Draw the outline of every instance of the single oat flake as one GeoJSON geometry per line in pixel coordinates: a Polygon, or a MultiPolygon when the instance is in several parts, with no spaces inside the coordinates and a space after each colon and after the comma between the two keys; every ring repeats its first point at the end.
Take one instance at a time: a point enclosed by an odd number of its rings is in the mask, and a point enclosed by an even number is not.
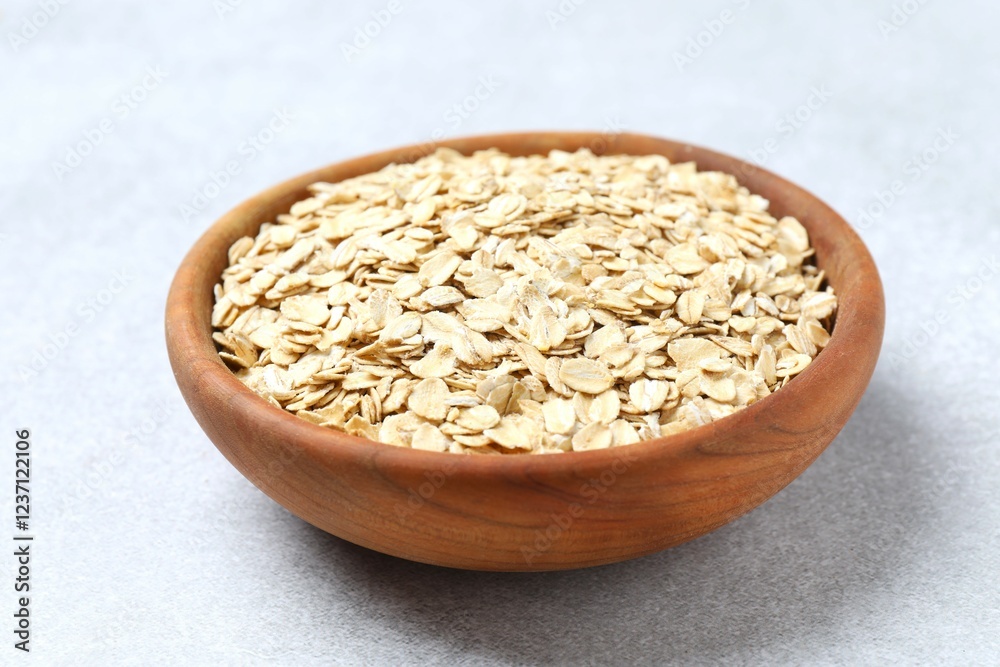
{"type": "Polygon", "coordinates": [[[597,156],[586,150],[516,158],[493,149],[468,156],[440,148],[430,156],[336,183],[315,183],[309,197],[232,246],[216,294],[212,322],[220,354],[246,386],[275,405],[313,423],[392,445],[441,452],[493,455],[599,450],[672,434],[718,420],[773,393],[806,369],[828,343],[838,301],[814,263],[807,231],[795,218],[769,215],[768,201],[749,192],[729,174],[698,171],[693,163],[671,164],[664,156],[597,156]]]}

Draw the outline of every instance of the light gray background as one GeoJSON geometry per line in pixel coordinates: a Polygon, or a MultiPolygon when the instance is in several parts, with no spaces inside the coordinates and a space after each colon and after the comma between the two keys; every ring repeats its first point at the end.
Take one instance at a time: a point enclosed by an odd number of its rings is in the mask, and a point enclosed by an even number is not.
{"type": "Polygon", "coordinates": [[[988,263],[998,251],[996,178],[998,75],[997,4],[967,1],[926,3],[896,31],[883,35],[894,2],[587,2],[551,26],[558,2],[400,2],[401,12],[349,63],[341,48],[384,2],[246,2],[222,14],[218,3],[68,2],[24,44],[10,40],[40,8],[33,0],[5,3],[0,18],[0,258],[2,401],[0,542],[13,534],[13,431],[29,427],[33,434],[33,651],[28,659],[12,648],[13,558],[5,555],[0,581],[0,664],[886,664],[997,664],[1000,659],[1000,470],[997,371],[998,281],[988,263]],[[369,552],[313,529],[262,495],[219,455],[182,404],[168,365],[160,322],[168,283],[183,254],[214,218],[266,186],[332,161],[435,136],[536,128],[624,129],[679,138],[745,157],[775,138],[766,166],[816,192],[853,221],[898,179],[897,201],[862,230],[886,281],[888,324],[882,362],[855,417],[815,466],[765,506],[714,534],[650,558],[585,571],[523,576],[447,571],[369,552]],[[230,160],[240,161],[241,173],[194,216],[179,211],[230,160]],[[694,61],[679,69],[673,57],[726,8],[734,18],[694,61]],[[58,176],[53,165],[107,117],[114,128],[77,167],[58,176]],[[265,128],[276,108],[290,111],[294,120],[251,161],[240,143],[265,128]],[[776,124],[823,86],[832,94],[791,137],[776,124]],[[167,74],[125,118],[116,100],[142,83],[147,66],[167,74]],[[949,130],[955,135],[918,179],[907,162],[949,130]],[[474,94],[481,76],[498,85],[457,125],[448,109],[474,94]],[[36,353],[49,354],[35,376],[20,377],[36,353]],[[105,291],[121,270],[129,283],[117,295],[105,291]],[[60,348],[44,348],[74,325],[78,331],[60,348]],[[104,297],[100,314],[84,304],[104,297]]]}

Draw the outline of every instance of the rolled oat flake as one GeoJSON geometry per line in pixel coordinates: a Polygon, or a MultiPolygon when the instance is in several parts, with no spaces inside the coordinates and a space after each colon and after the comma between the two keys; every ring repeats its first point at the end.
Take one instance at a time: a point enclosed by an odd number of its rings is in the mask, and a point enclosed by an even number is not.
{"type": "Polygon", "coordinates": [[[216,293],[212,322],[220,354],[247,387],[277,406],[311,422],[390,445],[442,452],[494,455],[583,451],[626,445],[683,431],[723,418],[773,393],[806,369],[828,343],[838,300],[815,265],[807,231],[795,218],[769,215],[767,202],[721,172],[699,172],[693,163],[671,164],[664,156],[597,156],[586,150],[516,158],[493,149],[467,156],[442,148],[412,164],[398,164],[337,183],[318,183],[290,211],[233,244],[216,293]]]}

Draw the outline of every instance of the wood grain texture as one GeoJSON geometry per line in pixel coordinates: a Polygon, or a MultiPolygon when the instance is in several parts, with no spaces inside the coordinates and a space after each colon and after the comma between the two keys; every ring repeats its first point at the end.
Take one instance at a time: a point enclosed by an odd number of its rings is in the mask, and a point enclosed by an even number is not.
{"type": "Polygon", "coordinates": [[[884,297],[875,264],[861,240],[844,220],[816,197],[775,175],[731,157],[682,143],[635,134],[537,132],[461,138],[437,143],[466,153],[491,146],[518,155],[589,147],[600,153],[663,154],[673,161],[696,161],[699,168],[732,172],[747,188],[768,198],[774,215],[795,215],[809,231],[821,265],[838,294],[839,308],[832,341],[813,363],[786,388],[732,416],[691,431],[622,448],[544,456],[474,457],[396,448],[319,427],[274,407],[244,387],[220,360],[211,336],[212,289],[226,264],[229,246],[307,195],[306,186],[319,180],[336,181],[428,154],[433,145],[410,146],[353,159],[305,174],[268,190],[235,208],[211,227],[183,260],[170,290],[166,311],[166,341],[176,380],[193,414],[220,451],[254,484],[299,517],[339,537],[382,552],[422,562],[459,568],[506,571],[552,570],[594,566],[649,554],[700,536],[753,509],[791,482],[824,450],[852,415],[873,373],[880,350],[884,325],[884,297]]]}

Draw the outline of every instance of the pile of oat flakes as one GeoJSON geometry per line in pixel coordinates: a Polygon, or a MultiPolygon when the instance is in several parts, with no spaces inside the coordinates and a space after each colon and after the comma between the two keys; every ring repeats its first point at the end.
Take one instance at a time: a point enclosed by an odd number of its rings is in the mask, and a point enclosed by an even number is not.
{"type": "Polygon", "coordinates": [[[249,388],[276,405],[307,420],[392,445],[458,453],[503,454],[590,450],[634,443],[710,423],[769,395],[807,367],[827,342],[837,299],[812,263],[809,237],[798,220],[768,215],[768,201],[750,193],[728,174],[697,171],[693,163],[671,164],[662,156],[596,156],[586,150],[516,158],[491,149],[467,157],[446,148],[422,159],[337,183],[316,183],[310,197],[231,247],[212,318],[220,353],[249,388]]]}

